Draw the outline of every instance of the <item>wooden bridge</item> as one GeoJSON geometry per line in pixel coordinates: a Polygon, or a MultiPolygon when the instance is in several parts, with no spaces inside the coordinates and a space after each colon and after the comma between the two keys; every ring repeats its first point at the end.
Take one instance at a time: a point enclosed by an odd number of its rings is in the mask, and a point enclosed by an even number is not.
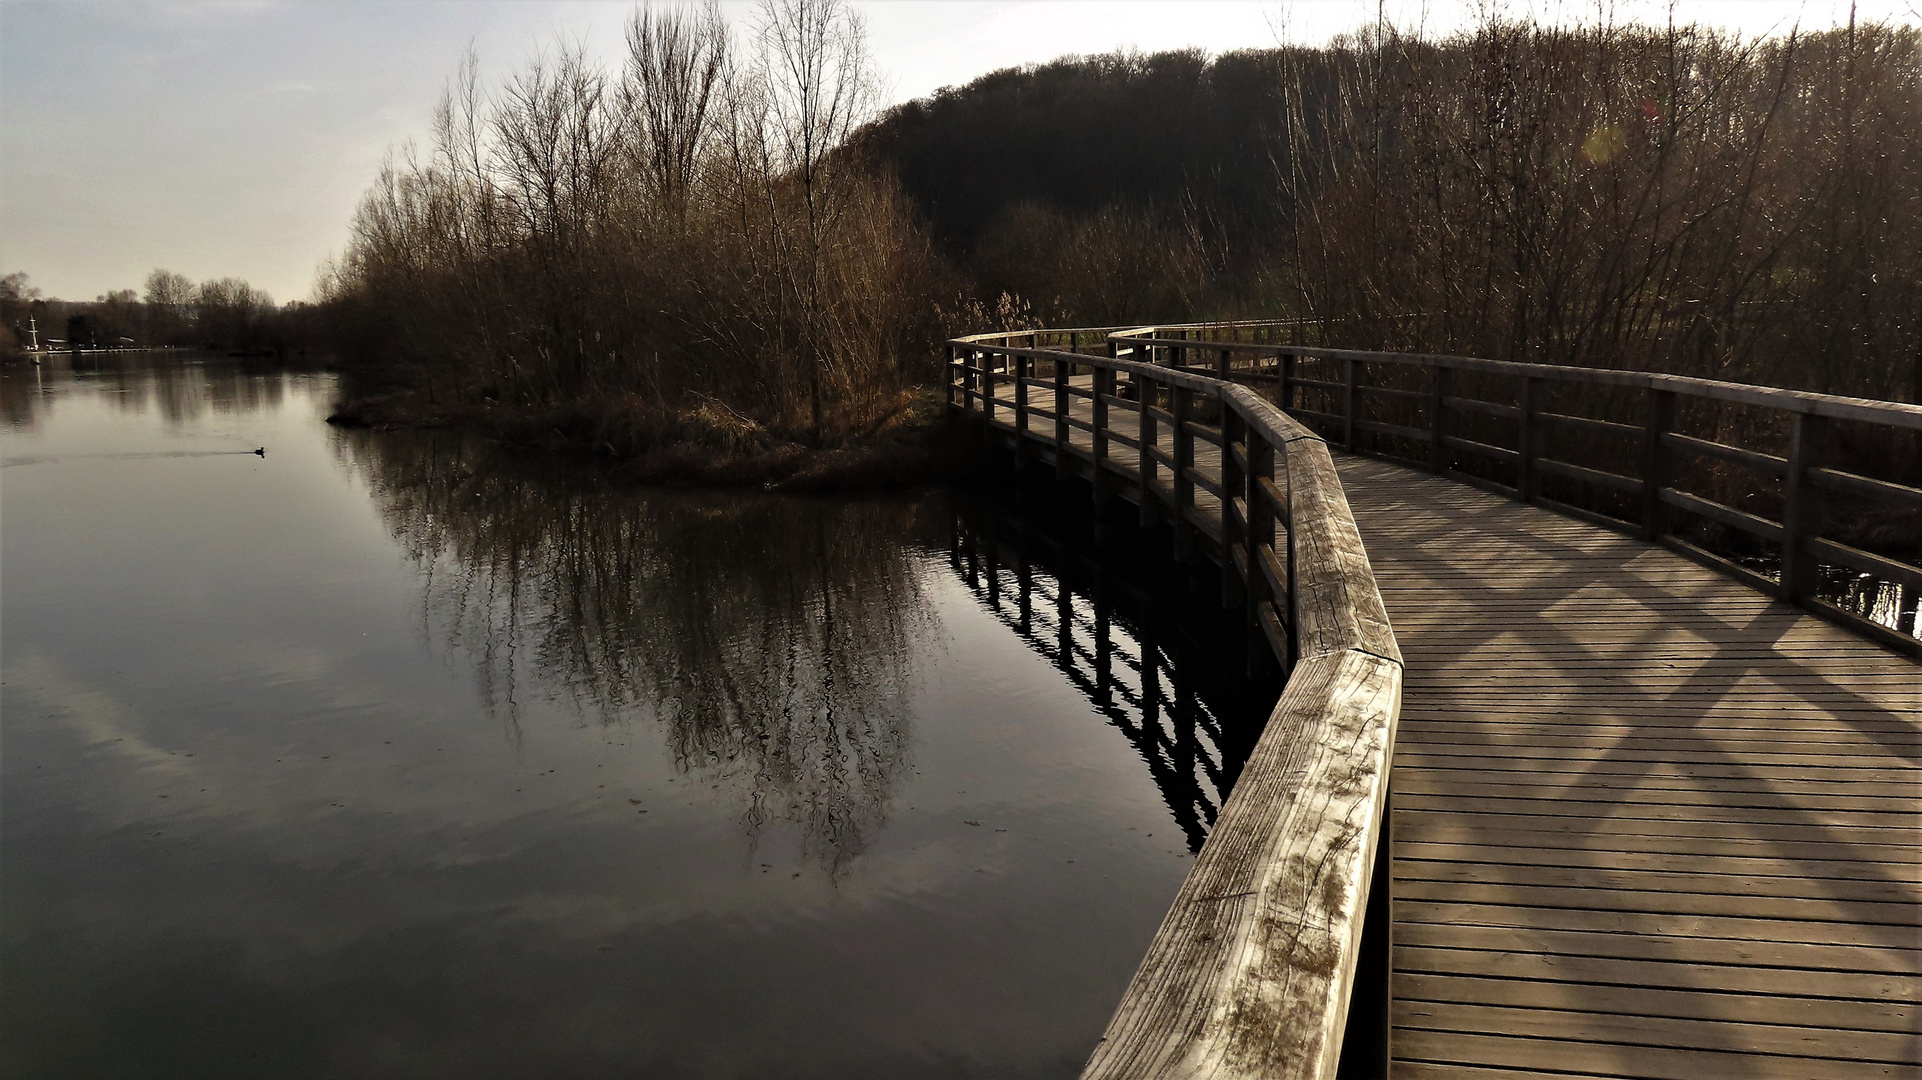
{"type": "Polygon", "coordinates": [[[1210,558],[1222,567],[1222,604],[1243,613],[1251,662],[1279,665],[1287,685],[1083,1077],[1318,1076],[1921,1077],[1922,669],[1914,631],[1922,574],[1912,562],[1922,491],[1885,475],[1922,434],[1922,408],[1655,375],[1304,347],[1279,323],[983,334],[951,343],[949,401],[1017,457],[1090,482],[1095,500],[1134,501],[1143,525],[1167,525],[1176,559],[1210,558]]]}

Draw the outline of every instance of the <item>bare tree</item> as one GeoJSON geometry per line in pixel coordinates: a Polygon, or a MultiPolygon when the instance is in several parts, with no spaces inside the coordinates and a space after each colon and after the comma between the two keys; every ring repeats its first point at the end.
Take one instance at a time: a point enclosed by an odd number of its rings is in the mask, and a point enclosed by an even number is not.
{"type": "Polygon", "coordinates": [[[651,1],[638,7],[627,25],[628,64],[621,88],[621,105],[630,120],[638,170],[645,179],[648,195],[677,216],[684,213],[687,194],[694,186],[715,132],[717,114],[728,91],[729,33],[716,0],[709,0],[698,10],[680,6],[658,9],[651,1]]]}
{"type": "MultiPolygon", "coordinates": [[[[801,355],[807,368],[812,427],[817,437],[823,428],[824,381],[835,376],[835,359],[823,341],[822,273],[825,253],[847,205],[830,157],[873,112],[878,94],[867,51],[863,19],[842,0],[762,0],[757,27],[756,81],[759,93],[755,117],[760,127],[762,175],[770,205],[778,199],[778,186],[793,185],[801,207],[798,228],[777,228],[774,233],[779,263],[801,318],[801,355]]],[[[769,218],[779,223],[784,217],[776,209],[769,218]]]]}

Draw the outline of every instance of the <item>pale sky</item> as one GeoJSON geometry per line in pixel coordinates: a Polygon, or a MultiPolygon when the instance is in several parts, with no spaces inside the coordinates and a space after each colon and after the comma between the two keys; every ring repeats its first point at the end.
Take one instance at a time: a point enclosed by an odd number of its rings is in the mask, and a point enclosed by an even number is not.
{"type": "MultiPolygon", "coordinates": [[[[282,301],[308,298],[318,264],[347,243],[350,214],[390,147],[426,135],[434,103],[471,39],[487,74],[498,79],[556,40],[584,40],[592,53],[614,58],[632,2],[289,0],[173,0],[53,3],[0,0],[0,274],[24,270],[47,295],[86,300],[110,289],[139,288],[150,270],[163,266],[195,279],[240,276],[282,301]]],[[[1318,0],[868,0],[858,3],[892,101],[908,100],[1007,66],[1132,47],[1147,51],[1196,46],[1214,53],[1289,42],[1313,45],[1374,20],[1377,5],[1318,0]]],[[[1648,1],[1385,0],[1390,21],[1444,35],[1484,8],[1565,20],[1606,9],[1616,21],[1667,21],[1670,5],[1648,1]]],[[[1847,0],[1677,0],[1675,17],[1758,34],[1830,25],[1847,17],[1847,0]]],[[[1917,0],[1860,0],[1860,16],[1922,22],[1917,0]]],[[[726,3],[729,20],[744,27],[753,4],[726,3]]]]}

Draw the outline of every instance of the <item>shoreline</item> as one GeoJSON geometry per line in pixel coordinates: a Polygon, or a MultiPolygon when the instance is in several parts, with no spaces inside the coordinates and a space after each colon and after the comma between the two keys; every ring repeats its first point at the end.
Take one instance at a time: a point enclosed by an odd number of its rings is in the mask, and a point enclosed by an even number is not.
{"type": "Polygon", "coordinates": [[[613,477],[629,482],[662,487],[697,487],[807,493],[891,491],[951,480],[972,469],[981,458],[979,439],[947,414],[934,390],[918,389],[900,417],[873,434],[851,437],[831,446],[811,446],[797,439],[762,436],[757,446],[732,448],[674,433],[660,424],[642,424],[611,409],[599,414],[580,408],[517,409],[486,400],[448,405],[429,402],[419,388],[389,385],[366,393],[343,393],[325,422],[333,427],[379,431],[446,430],[484,437],[510,453],[598,459],[613,477]]]}

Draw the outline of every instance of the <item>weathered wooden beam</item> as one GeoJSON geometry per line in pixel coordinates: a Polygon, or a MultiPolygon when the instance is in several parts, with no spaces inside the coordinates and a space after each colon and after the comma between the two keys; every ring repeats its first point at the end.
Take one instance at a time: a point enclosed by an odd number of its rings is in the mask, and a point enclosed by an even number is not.
{"type": "Polygon", "coordinates": [[[1056,480],[1066,480],[1070,474],[1070,445],[1069,414],[1071,403],[1068,391],[1069,382],[1073,369],[1071,364],[1058,356],[1053,362],[1054,413],[1055,417],[1054,448],[1056,452],[1056,480]]]}
{"type": "Polygon", "coordinates": [[[1083,1076],[1084,1080],[1192,1078],[1332,1078],[1336,1072],[1368,896],[1400,697],[1400,664],[1358,649],[1305,657],[1297,667],[1083,1076]]]}
{"type": "Polygon", "coordinates": [[[1230,387],[1222,392],[1232,407],[1240,404],[1252,438],[1273,434],[1286,447],[1293,603],[1291,634],[1299,657],[1280,702],[1083,1076],[1089,1080],[1159,1077],[1333,1077],[1340,1054],[1385,801],[1401,684],[1401,657],[1327,447],[1263,401],[1237,401],[1230,387]]]}

